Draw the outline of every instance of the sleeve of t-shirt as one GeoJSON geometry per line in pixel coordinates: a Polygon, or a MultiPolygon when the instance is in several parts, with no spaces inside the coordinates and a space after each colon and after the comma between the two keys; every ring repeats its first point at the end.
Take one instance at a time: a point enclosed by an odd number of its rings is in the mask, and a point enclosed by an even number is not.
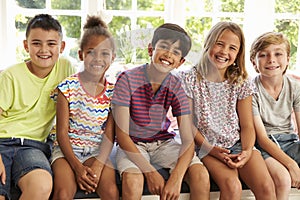
{"type": "Polygon", "coordinates": [[[253,81],[249,79],[247,79],[247,81],[246,79],[242,85],[241,84],[240,91],[238,97],[239,100],[247,98],[249,96],[254,95],[257,91],[256,87],[253,81]]]}
{"type": "Polygon", "coordinates": [[[12,92],[14,91],[13,86],[13,81],[11,77],[7,74],[5,72],[1,72],[0,75],[0,86],[1,84],[0,91],[0,106],[3,111],[5,111],[9,109],[10,108],[12,104],[14,94],[13,96],[12,92]]]}
{"type": "Polygon", "coordinates": [[[194,78],[193,73],[195,69],[193,67],[191,70],[187,71],[185,71],[178,73],[178,77],[180,78],[182,85],[182,89],[183,87],[184,91],[188,97],[192,99],[194,98],[193,93],[193,86],[195,82],[195,76],[194,78]]]}
{"type": "Polygon", "coordinates": [[[175,85],[173,89],[174,94],[173,101],[171,107],[172,105],[172,113],[174,117],[180,116],[188,114],[190,114],[190,108],[188,99],[186,94],[183,88],[182,89],[182,85],[179,80],[175,85]]]}
{"type": "Polygon", "coordinates": [[[131,99],[130,89],[129,85],[130,85],[129,79],[127,74],[125,73],[127,72],[123,72],[119,75],[114,88],[114,93],[112,99],[112,104],[129,107],[130,105],[130,97],[131,99]]]}
{"type": "Polygon", "coordinates": [[[294,112],[300,112],[300,82],[298,81],[296,81],[295,87],[296,88],[292,90],[295,92],[295,93],[293,106],[294,112]]]}

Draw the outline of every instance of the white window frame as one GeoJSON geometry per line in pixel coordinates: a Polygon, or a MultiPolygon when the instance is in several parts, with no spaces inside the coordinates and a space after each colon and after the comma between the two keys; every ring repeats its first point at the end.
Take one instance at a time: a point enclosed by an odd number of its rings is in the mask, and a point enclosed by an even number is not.
{"type": "MultiPolygon", "coordinates": [[[[249,58],[249,53],[248,53],[250,45],[257,36],[264,32],[273,30],[274,26],[273,23],[275,19],[295,19],[299,21],[299,27],[300,25],[300,14],[282,13],[274,13],[275,0],[244,0],[244,13],[234,13],[218,12],[218,6],[221,0],[213,0],[214,6],[213,12],[186,12],[185,9],[186,4],[184,0],[165,0],[165,11],[145,11],[137,10],[137,0],[131,0],[133,5],[131,10],[106,10],[105,13],[114,16],[125,16],[131,18],[131,30],[135,30],[137,27],[136,22],[138,17],[143,16],[159,16],[164,18],[165,22],[172,22],[184,26],[185,18],[192,16],[201,17],[211,17],[213,20],[213,24],[217,22],[219,17],[236,17],[243,18],[243,28],[246,40],[246,56],[247,66],[251,66],[247,58],[249,58]]],[[[104,10],[105,4],[105,0],[82,0],[81,3],[82,10],[51,10],[51,0],[46,0],[46,9],[26,9],[17,7],[14,0],[0,0],[0,8],[1,16],[0,21],[1,25],[0,38],[1,49],[0,50],[0,58],[1,62],[0,66],[0,70],[16,62],[14,58],[16,45],[17,46],[14,32],[16,32],[14,24],[16,14],[21,13],[28,16],[33,16],[39,13],[48,13],[54,15],[65,15],[80,16],[82,19],[82,24],[85,20],[87,14],[95,14],[104,10]]],[[[297,52],[296,71],[300,72],[300,48],[297,52]]],[[[298,40],[298,44],[300,44],[300,32],[299,30],[298,40]]],[[[251,72],[252,68],[248,67],[251,72]]],[[[192,0],[197,2],[200,0],[192,0]]]]}

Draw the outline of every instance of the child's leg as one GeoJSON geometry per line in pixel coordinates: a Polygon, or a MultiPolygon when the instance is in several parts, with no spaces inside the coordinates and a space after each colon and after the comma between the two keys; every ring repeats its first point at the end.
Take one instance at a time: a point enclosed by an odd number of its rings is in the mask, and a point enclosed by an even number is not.
{"type": "Polygon", "coordinates": [[[210,184],[209,175],[207,170],[205,166],[201,164],[192,164],[188,169],[185,177],[185,181],[189,184],[190,192],[190,199],[192,200],[201,199],[205,200],[205,199],[209,200],[210,196],[210,184]]]}
{"type": "Polygon", "coordinates": [[[50,196],[52,189],[52,185],[51,167],[49,161],[45,155],[42,151],[36,148],[24,146],[20,146],[14,158],[14,162],[18,164],[13,164],[12,170],[12,174],[13,180],[19,187],[22,192],[20,199],[41,200],[48,200],[50,196]]]}
{"type": "Polygon", "coordinates": [[[288,200],[289,196],[289,193],[291,189],[291,180],[290,175],[288,171],[283,165],[273,158],[271,157],[270,157],[265,160],[265,161],[270,174],[273,180],[275,185],[276,193],[277,200],[288,200]]]}
{"type": "Polygon", "coordinates": [[[270,175],[263,159],[261,155],[257,150],[253,150],[252,154],[250,158],[246,164],[241,168],[239,170],[240,175],[242,180],[249,186],[254,194],[257,200],[262,199],[262,200],[273,199],[271,200],[276,199],[275,189],[273,181],[270,175]]]}
{"type": "Polygon", "coordinates": [[[111,167],[113,167],[114,166],[105,165],[103,168],[99,182],[98,186],[96,190],[97,194],[101,197],[102,200],[115,200],[119,199],[119,192],[116,183],[115,169],[111,167]]]}
{"type": "MultiPolygon", "coordinates": [[[[122,200],[140,200],[142,197],[143,190],[144,184],[144,177],[143,175],[137,166],[131,161],[123,150],[119,147],[118,147],[116,155],[116,159],[117,167],[120,173],[122,182],[122,200]]],[[[142,151],[142,148],[138,150],[142,151]]]]}
{"type": "Polygon", "coordinates": [[[143,175],[139,170],[135,169],[128,169],[127,171],[122,173],[122,200],[140,200],[142,196],[143,191],[144,179],[143,175]]]}
{"type": "Polygon", "coordinates": [[[59,158],[52,163],[52,168],[54,176],[54,183],[53,200],[59,200],[63,199],[65,200],[69,200],[73,199],[76,193],[77,189],[77,185],[74,173],[68,162],[67,162],[65,158],[59,158]]]}
{"type": "Polygon", "coordinates": [[[227,165],[216,158],[209,155],[206,155],[202,160],[202,161],[208,170],[211,176],[218,186],[220,190],[220,199],[225,200],[239,200],[241,199],[241,195],[242,189],[241,183],[238,177],[238,172],[236,169],[232,169],[227,166],[227,165]]]}

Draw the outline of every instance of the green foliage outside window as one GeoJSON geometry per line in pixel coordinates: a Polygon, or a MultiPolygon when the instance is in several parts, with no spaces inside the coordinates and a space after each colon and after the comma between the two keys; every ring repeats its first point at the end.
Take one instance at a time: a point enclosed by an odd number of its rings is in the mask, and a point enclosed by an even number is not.
{"type": "MultiPolygon", "coordinates": [[[[112,21],[109,23],[109,27],[117,42],[118,48],[117,56],[123,59],[126,63],[131,62],[134,57],[138,60],[144,60],[148,58],[147,52],[144,47],[138,46],[135,48],[132,47],[132,35],[129,37],[127,32],[133,31],[129,29],[132,26],[130,18],[121,16],[114,16],[112,21]]],[[[185,19],[185,28],[191,36],[193,41],[192,51],[199,51],[206,35],[212,24],[212,19],[208,17],[193,17],[195,16],[185,19]]],[[[296,54],[298,46],[299,19],[280,19],[274,21],[275,31],[282,32],[287,36],[291,44],[291,55],[290,68],[293,69],[296,61],[296,54]]],[[[56,16],[61,23],[66,31],[65,35],[70,38],[79,39],[81,32],[81,16],[56,16]]],[[[275,9],[275,13],[287,13],[300,14],[300,0],[276,0],[275,9]]],[[[218,9],[222,12],[231,12],[244,13],[244,0],[220,0],[218,9]]],[[[166,0],[137,0],[137,9],[143,11],[164,11],[166,0]]],[[[164,21],[163,17],[150,17],[144,16],[138,18],[136,23],[141,30],[147,31],[147,28],[152,27],[154,28],[165,22],[164,21]]],[[[81,10],[81,0],[51,0],[52,9],[56,9],[81,10]]],[[[130,0],[106,0],[105,4],[107,10],[130,10],[132,1],[130,0]]],[[[46,4],[46,0],[15,0],[20,7],[27,8],[45,9],[46,4]]],[[[17,15],[15,24],[18,31],[23,32],[29,19],[29,16],[17,15]]],[[[203,0],[201,10],[205,12],[211,12],[215,9],[214,4],[215,0],[203,0]]],[[[23,59],[25,54],[21,48],[18,48],[19,60],[23,59]]],[[[224,18],[221,20],[231,20],[236,22],[242,24],[243,19],[224,18]]],[[[74,49],[70,51],[73,57],[77,58],[77,49],[74,49]]],[[[188,12],[193,9],[201,9],[197,8],[189,7],[185,10],[188,12]]],[[[191,0],[186,0],[186,2],[193,1],[191,0]]],[[[144,37],[142,33],[139,36],[144,37]]]]}

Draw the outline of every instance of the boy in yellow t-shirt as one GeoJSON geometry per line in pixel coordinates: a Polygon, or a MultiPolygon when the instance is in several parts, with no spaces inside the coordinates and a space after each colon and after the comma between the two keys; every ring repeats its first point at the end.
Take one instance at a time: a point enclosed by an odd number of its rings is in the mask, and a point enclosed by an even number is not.
{"type": "Polygon", "coordinates": [[[64,50],[65,44],[60,23],[50,15],[44,14],[39,14],[30,20],[26,30],[26,38],[24,41],[24,48],[29,54],[30,60],[12,66],[0,73],[0,180],[0,200],[11,197],[10,191],[14,184],[19,187],[22,193],[21,199],[37,199],[39,200],[48,199],[52,190],[52,175],[49,159],[51,150],[47,138],[50,130],[53,124],[55,113],[55,102],[49,98],[60,81],[75,72],[68,60],[58,57],[64,50]]]}

